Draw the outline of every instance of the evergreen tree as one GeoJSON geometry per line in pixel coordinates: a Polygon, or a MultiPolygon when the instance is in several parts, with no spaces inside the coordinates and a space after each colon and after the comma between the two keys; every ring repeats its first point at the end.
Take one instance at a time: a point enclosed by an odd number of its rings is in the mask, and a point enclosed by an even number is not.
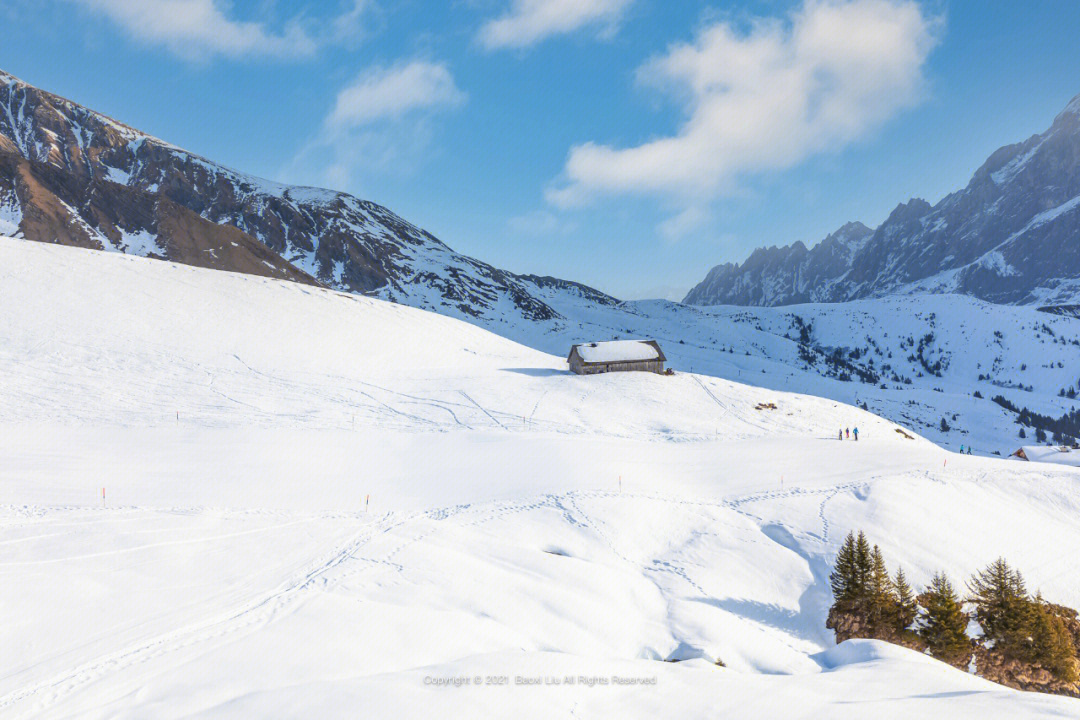
{"type": "Polygon", "coordinates": [[[1029,644],[1028,624],[1031,612],[1031,604],[1022,575],[1008,565],[1004,558],[999,558],[969,580],[970,599],[976,606],[976,616],[987,639],[994,641],[994,647],[1015,656],[1025,656],[1025,646],[1029,644]]]}
{"type": "Polygon", "coordinates": [[[870,628],[878,632],[894,626],[898,607],[895,590],[881,551],[879,546],[874,545],[871,554],[871,568],[867,596],[866,609],[870,628]]]}
{"type": "Polygon", "coordinates": [[[914,621],[917,615],[917,603],[914,593],[901,568],[897,572],[895,579],[893,583],[896,595],[896,604],[895,627],[898,632],[905,633],[914,621]]]}
{"type": "Polygon", "coordinates": [[[969,618],[964,614],[959,598],[951,584],[942,572],[934,575],[930,588],[920,596],[921,603],[925,609],[924,621],[919,633],[927,645],[931,655],[936,658],[955,665],[961,665],[969,659],[971,652],[971,642],[965,633],[969,618]]]}
{"type": "Polygon", "coordinates": [[[942,432],[947,432],[951,429],[948,423],[944,417],[942,417],[940,423],[940,428],[942,432]]]}
{"type": "Polygon", "coordinates": [[[874,544],[871,554],[871,568],[869,586],[869,596],[876,601],[893,599],[894,595],[892,580],[887,569],[882,552],[879,546],[874,544]]]}
{"type": "Polygon", "coordinates": [[[872,552],[868,541],[863,531],[860,530],[857,536],[855,546],[855,580],[854,589],[856,598],[861,599],[867,598],[870,589],[873,566],[872,552]]]}
{"type": "Polygon", "coordinates": [[[1037,663],[1048,670],[1059,680],[1072,683],[1080,679],[1078,674],[1076,650],[1071,636],[1062,620],[1040,596],[1033,603],[1030,626],[1031,654],[1031,661],[1037,663]]]}
{"type": "Polygon", "coordinates": [[[833,570],[830,575],[830,585],[837,605],[854,600],[857,595],[856,586],[857,582],[856,559],[856,540],[853,532],[849,532],[837,555],[833,570]]]}

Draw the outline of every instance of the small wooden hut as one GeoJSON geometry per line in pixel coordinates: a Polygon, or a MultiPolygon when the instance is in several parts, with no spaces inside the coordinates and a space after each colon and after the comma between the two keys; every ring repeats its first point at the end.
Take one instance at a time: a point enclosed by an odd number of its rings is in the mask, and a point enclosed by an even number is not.
{"type": "Polygon", "coordinates": [[[576,374],[585,375],[609,372],[636,371],[663,373],[666,358],[658,343],[653,340],[617,340],[613,341],[584,343],[573,345],[568,356],[569,368],[576,374]]]}

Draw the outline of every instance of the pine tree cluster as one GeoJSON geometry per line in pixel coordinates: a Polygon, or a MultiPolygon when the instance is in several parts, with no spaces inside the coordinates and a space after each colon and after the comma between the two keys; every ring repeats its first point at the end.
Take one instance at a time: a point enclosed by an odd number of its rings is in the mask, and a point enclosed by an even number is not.
{"type": "Polygon", "coordinates": [[[1004,559],[996,560],[968,581],[970,615],[964,608],[965,602],[944,573],[936,574],[924,592],[916,596],[901,570],[891,576],[878,545],[871,546],[863,532],[849,533],[839,551],[829,580],[835,601],[830,614],[830,627],[836,627],[834,617],[841,615],[856,619],[861,637],[876,638],[924,648],[934,657],[959,667],[969,662],[976,644],[968,635],[968,623],[974,619],[982,629],[980,646],[1005,658],[1043,668],[1063,683],[1078,683],[1080,638],[1074,638],[1064,621],[1075,616],[1075,612],[1046,602],[1039,594],[1030,595],[1020,572],[1010,567],[1004,559]]]}
{"type": "Polygon", "coordinates": [[[830,576],[830,582],[835,600],[834,610],[857,617],[869,636],[884,639],[897,639],[910,636],[912,624],[916,615],[917,606],[914,594],[901,568],[894,577],[890,575],[880,548],[876,545],[871,547],[864,533],[860,531],[857,536],[850,532],[837,557],[834,569],[830,576]]]}
{"type": "Polygon", "coordinates": [[[975,606],[975,618],[983,629],[985,641],[1007,658],[1038,665],[1048,670],[1059,680],[1074,683],[1080,680],[1077,671],[1077,649],[1073,638],[1066,628],[1060,611],[1045,601],[1039,593],[1031,597],[1020,572],[1010,567],[1002,557],[971,578],[968,584],[971,595],[970,600],[975,606]]]}
{"type": "Polygon", "coordinates": [[[1019,407],[1001,395],[993,396],[992,401],[1006,409],[1017,414],[1016,422],[1021,425],[1020,432],[1020,437],[1025,437],[1023,430],[1024,426],[1034,428],[1036,442],[1043,443],[1047,442],[1047,429],[1051,432],[1053,441],[1058,444],[1072,445],[1080,435],[1080,408],[1074,409],[1057,418],[1041,414],[1028,409],[1019,407]]]}

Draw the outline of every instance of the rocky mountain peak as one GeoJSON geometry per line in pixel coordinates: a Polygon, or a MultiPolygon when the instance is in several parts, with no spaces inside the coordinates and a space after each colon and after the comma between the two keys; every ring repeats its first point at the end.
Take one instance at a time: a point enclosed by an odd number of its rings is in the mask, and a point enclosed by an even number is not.
{"type": "Polygon", "coordinates": [[[845,224],[838,229],[833,235],[834,236],[850,239],[856,239],[864,237],[872,233],[872,229],[868,227],[860,221],[853,221],[845,224]]]}
{"type": "Polygon", "coordinates": [[[905,203],[900,203],[890,214],[885,223],[900,223],[919,219],[926,215],[931,209],[931,205],[927,201],[920,198],[913,198],[905,203]]]}
{"type": "Polygon", "coordinates": [[[1080,93],[1073,98],[1058,117],[1058,119],[1065,115],[1080,116],[1080,93]]]}
{"type": "Polygon", "coordinates": [[[687,296],[685,302],[697,304],[783,305],[810,301],[834,302],[899,293],[928,292],[954,292],[970,294],[990,302],[1049,305],[1076,304],[1080,297],[1080,249],[1075,240],[1080,234],[1080,98],[1076,96],[1045,132],[996,150],[974,174],[968,186],[933,205],[919,197],[900,204],[876,230],[848,223],[803,254],[791,246],[785,261],[763,269],[756,251],[742,264],[715,267],[687,296]]]}

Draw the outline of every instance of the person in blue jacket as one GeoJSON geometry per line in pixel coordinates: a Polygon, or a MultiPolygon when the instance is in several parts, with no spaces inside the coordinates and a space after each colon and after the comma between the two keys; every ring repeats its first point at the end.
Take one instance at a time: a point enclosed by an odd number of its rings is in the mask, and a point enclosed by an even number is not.
{"type": "Polygon", "coordinates": [[[854,441],[858,441],[858,437],[859,431],[857,427],[856,426],[853,430],[854,441]]]}

